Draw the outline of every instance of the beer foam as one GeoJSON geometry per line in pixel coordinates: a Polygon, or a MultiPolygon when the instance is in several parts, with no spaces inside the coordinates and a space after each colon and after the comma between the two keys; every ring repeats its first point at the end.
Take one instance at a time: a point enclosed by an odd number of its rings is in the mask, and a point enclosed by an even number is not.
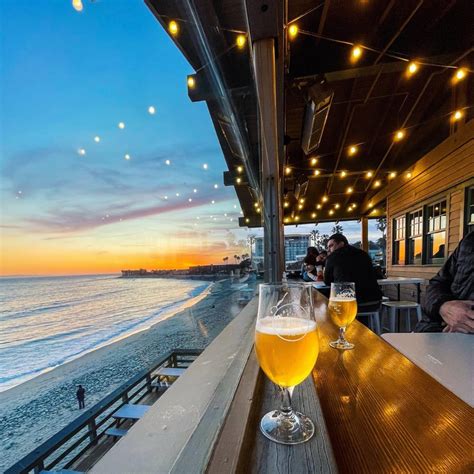
{"type": "Polygon", "coordinates": [[[269,335],[286,336],[300,336],[312,331],[316,330],[316,322],[312,320],[292,317],[266,317],[257,321],[256,327],[256,331],[269,335]]]}
{"type": "Polygon", "coordinates": [[[352,297],[333,297],[329,299],[329,303],[334,302],[355,302],[356,300],[356,298],[352,297]]]}

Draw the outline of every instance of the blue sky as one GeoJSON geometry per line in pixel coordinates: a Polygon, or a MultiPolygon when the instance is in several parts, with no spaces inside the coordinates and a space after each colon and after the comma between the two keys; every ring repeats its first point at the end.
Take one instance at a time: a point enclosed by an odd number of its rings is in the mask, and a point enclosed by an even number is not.
{"type": "Polygon", "coordinates": [[[70,252],[82,252],[84,266],[88,261],[97,271],[116,270],[122,266],[156,263],[159,267],[168,257],[185,265],[196,261],[196,255],[210,259],[215,255],[233,254],[246,238],[247,231],[236,226],[240,211],[233,188],[224,188],[221,175],[226,167],[205,103],[192,103],[187,96],[186,76],[193,71],[142,0],[108,0],[84,1],[83,12],[74,11],[69,0],[3,0],[0,5],[2,39],[1,48],[1,153],[0,158],[1,188],[2,272],[29,272],[38,273],[87,271],[70,252]],[[12,252],[18,252],[24,258],[11,259],[12,252]],[[148,106],[155,106],[155,115],[148,114],[148,106]],[[119,121],[126,123],[123,130],[118,128],[119,121]]]}

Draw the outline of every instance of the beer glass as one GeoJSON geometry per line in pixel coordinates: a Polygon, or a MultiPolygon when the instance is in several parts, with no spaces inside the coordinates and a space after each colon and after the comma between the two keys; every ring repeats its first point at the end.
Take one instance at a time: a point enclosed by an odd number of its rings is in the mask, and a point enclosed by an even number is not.
{"type": "Polygon", "coordinates": [[[347,327],[355,319],[357,312],[357,304],[355,290],[355,283],[351,282],[342,282],[338,283],[331,283],[331,288],[328,309],[329,314],[332,320],[339,328],[339,337],[336,341],[330,342],[330,346],[337,349],[344,350],[354,349],[354,345],[345,339],[345,332],[347,327]]]}
{"type": "Polygon", "coordinates": [[[282,401],[281,408],[267,413],[261,420],[260,427],[263,434],[272,441],[289,445],[302,443],[309,440],[314,435],[314,425],[308,417],[292,409],[291,400],[294,387],[304,381],[312,371],[319,353],[319,340],[313,308],[311,284],[284,283],[282,284],[261,284],[259,291],[259,304],[255,338],[256,353],[260,366],[269,379],[279,387],[282,401]]]}

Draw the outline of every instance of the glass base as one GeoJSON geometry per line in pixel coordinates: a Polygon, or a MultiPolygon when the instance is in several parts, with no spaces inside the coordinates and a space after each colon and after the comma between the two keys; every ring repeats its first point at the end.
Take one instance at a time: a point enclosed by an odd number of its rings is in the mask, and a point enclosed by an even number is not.
{"type": "Polygon", "coordinates": [[[292,411],[290,415],[285,415],[279,410],[275,410],[266,414],[262,419],[260,425],[261,432],[269,439],[280,444],[293,445],[303,443],[311,439],[315,431],[314,425],[310,418],[298,412],[292,411]]]}
{"type": "Polygon", "coordinates": [[[354,348],[355,346],[354,344],[349,342],[345,340],[344,341],[336,340],[338,341],[333,341],[328,344],[333,348],[341,350],[350,350],[354,348]]]}

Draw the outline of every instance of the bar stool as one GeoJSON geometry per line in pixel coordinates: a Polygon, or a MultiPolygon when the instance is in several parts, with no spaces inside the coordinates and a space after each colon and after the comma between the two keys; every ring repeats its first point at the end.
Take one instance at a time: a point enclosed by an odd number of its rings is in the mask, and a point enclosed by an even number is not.
{"type": "Polygon", "coordinates": [[[387,309],[389,313],[390,321],[390,331],[395,333],[395,325],[397,313],[398,312],[400,316],[403,311],[405,311],[405,319],[408,331],[411,332],[411,323],[410,319],[411,311],[415,309],[418,321],[421,321],[421,306],[417,302],[407,301],[382,301],[382,307],[387,309]]]}
{"type": "Polygon", "coordinates": [[[372,331],[379,335],[381,334],[380,315],[379,311],[371,311],[369,312],[358,312],[356,316],[356,318],[360,317],[360,316],[368,318],[369,326],[372,331]]]}

